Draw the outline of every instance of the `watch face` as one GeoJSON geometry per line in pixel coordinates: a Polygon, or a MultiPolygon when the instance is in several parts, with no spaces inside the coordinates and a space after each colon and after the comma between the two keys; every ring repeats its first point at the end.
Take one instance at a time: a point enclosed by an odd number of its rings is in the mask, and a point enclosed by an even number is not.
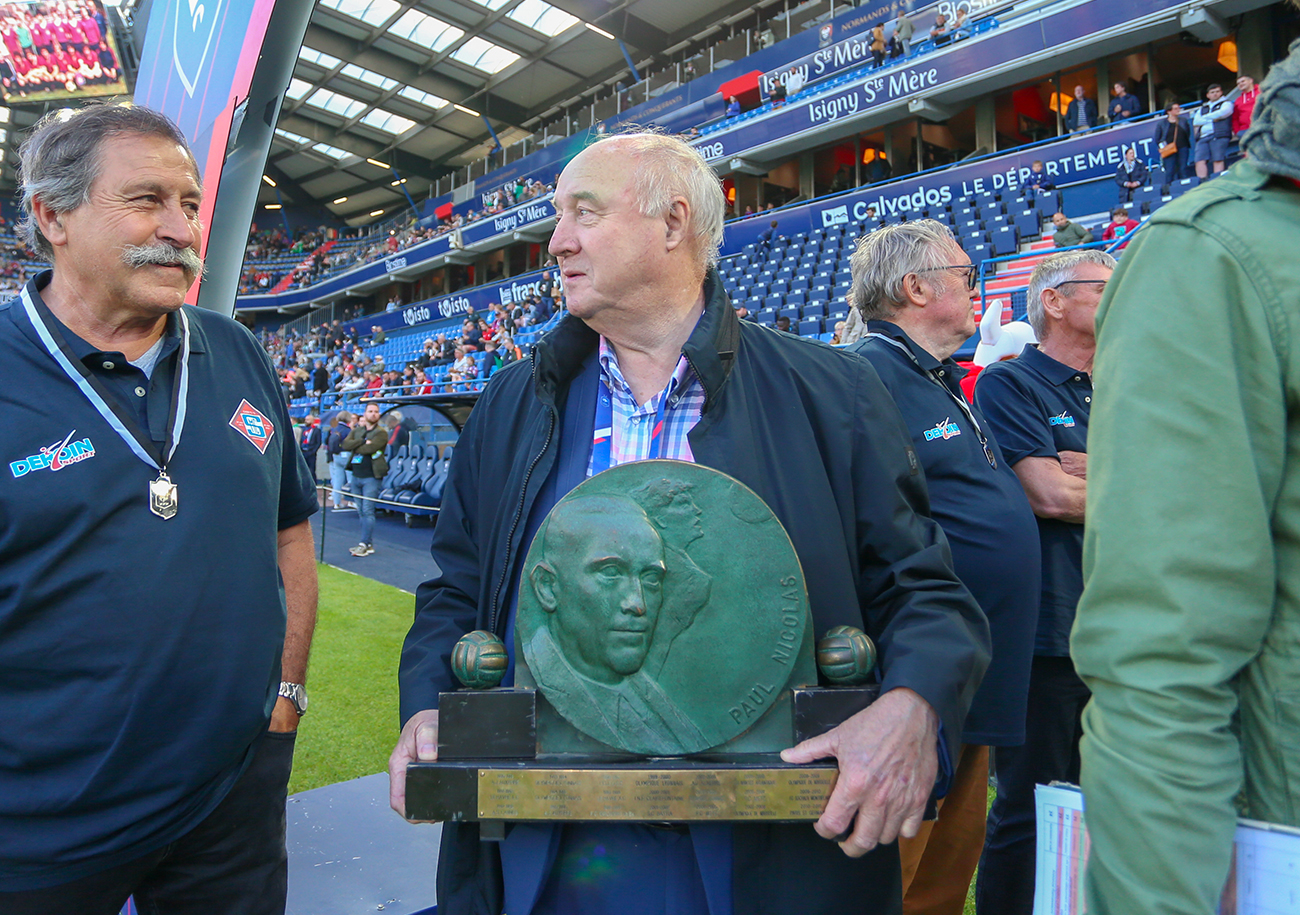
{"type": "Polygon", "coordinates": [[[307,694],[304,686],[285,681],[281,683],[278,695],[288,699],[293,703],[297,711],[300,716],[306,713],[308,703],[307,694]]]}

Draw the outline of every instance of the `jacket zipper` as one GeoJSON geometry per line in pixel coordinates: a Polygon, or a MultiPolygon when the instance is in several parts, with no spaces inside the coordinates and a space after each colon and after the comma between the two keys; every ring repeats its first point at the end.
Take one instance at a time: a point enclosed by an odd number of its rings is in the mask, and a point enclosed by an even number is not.
{"type": "MultiPolygon", "coordinates": [[[[550,409],[547,434],[542,448],[533,458],[523,479],[519,501],[507,537],[507,552],[498,584],[494,592],[488,620],[490,631],[496,634],[501,592],[507,582],[512,564],[514,537],[521,519],[526,499],[527,487],[532,474],[542,457],[549,448],[555,428],[556,420],[556,409],[553,404],[550,409]]],[[[534,363],[534,376],[537,369],[534,363]]]]}

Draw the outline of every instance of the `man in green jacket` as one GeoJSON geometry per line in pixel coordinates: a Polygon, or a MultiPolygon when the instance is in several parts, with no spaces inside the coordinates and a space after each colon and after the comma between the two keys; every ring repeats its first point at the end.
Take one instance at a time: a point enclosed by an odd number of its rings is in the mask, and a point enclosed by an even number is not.
{"type": "Polygon", "coordinates": [[[1300,44],[1262,86],[1253,126],[1242,142],[1249,156],[1216,181],[1160,209],[1133,242],[1108,288],[1097,317],[1098,349],[1090,433],[1084,592],[1072,636],[1072,656],[1093,697],[1084,717],[1082,784],[1092,845],[1086,876],[1088,910],[1096,915],[1214,913],[1228,873],[1237,815],[1300,826],[1300,358],[1300,99],[1300,44]]]}
{"type": "Polygon", "coordinates": [[[389,468],[384,453],[390,434],[380,422],[381,412],[378,403],[372,402],[366,406],[363,414],[342,443],[341,448],[352,455],[348,465],[353,477],[353,494],[357,503],[361,529],[361,542],[349,550],[353,556],[363,557],[374,553],[373,536],[375,522],[376,502],[380,494],[382,481],[389,468]]]}
{"type": "Polygon", "coordinates": [[[1058,248],[1071,247],[1089,243],[1094,240],[1093,233],[1077,223],[1070,221],[1063,212],[1059,211],[1052,216],[1052,221],[1056,231],[1053,236],[1054,245],[1058,248]]]}

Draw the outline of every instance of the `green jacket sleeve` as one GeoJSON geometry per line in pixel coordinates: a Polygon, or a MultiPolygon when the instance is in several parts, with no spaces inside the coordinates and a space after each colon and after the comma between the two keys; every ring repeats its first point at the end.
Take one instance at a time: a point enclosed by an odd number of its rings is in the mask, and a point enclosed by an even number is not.
{"type": "Polygon", "coordinates": [[[1248,246],[1221,221],[1196,219],[1192,205],[1175,211],[1192,215],[1155,221],[1137,238],[1114,275],[1098,315],[1098,352],[1089,436],[1089,472],[1084,560],[1085,588],[1072,636],[1072,654],[1079,673],[1094,694],[1084,716],[1082,784],[1092,845],[1085,881],[1089,911],[1095,915],[1214,913],[1227,873],[1244,766],[1236,727],[1244,670],[1260,652],[1275,607],[1275,552],[1270,520],[1284,466],[1286,417],[1283,367],[1274,346],[1277,293],[1260,256],[1278,260],[1283,244],[1248,246]]]}
{"type": "Polygon", "coordinates": [[[383,450],[388,442],[388,434],[381,425],[367,432],[364,426],[359,423],[351,429],[341,446],[343,450],[350,451],[361,454],[374,454],[383,450]]]}

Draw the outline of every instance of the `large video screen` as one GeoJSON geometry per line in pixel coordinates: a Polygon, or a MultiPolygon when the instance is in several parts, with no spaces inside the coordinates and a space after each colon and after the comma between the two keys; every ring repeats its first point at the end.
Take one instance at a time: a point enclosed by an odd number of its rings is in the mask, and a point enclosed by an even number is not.
{"type": "Polygon", "coordinates": [[[0,2],[0,94],[7,105],[82,97],[126,94],[127,85],[116,43],[109,30],[104,6],[97,0],[81,2],[0,2]]]}

